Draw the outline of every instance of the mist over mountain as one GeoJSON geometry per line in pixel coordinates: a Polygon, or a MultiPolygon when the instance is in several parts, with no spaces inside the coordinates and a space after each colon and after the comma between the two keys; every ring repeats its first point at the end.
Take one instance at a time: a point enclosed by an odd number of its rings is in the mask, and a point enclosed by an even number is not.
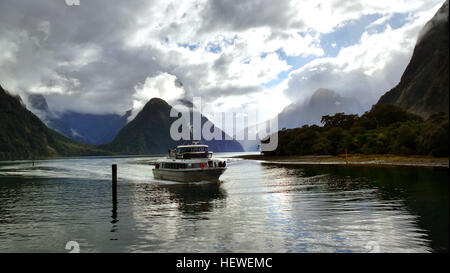
{"type": "MultiPolygon", "coordinates": [[[[171,138],[170,133],[171,124],[180,117],[170,117],[172,106],[165,101],[159,98],[154,98],[149,101],[133,120],[128,123],[125,127],[121,129],[117,135],[111,143],[99,146],[115,152],[126,154],[166,154],[168,149],[176,148],[174,146],[190,141],[176,141],[171,138]]],[[[236,140],[225,140],[226,134],[218,128],[222,136],[222,140],[206,140],[202,138],[201,143],[208,145],[210,150],[216,152],[239,152],[244,151],[242,147],[236,140]]],[[[209,120],[201,115],[202,126],[209,120]]],[[[191,120],[193,114],[191,110],[190,114],[191,120]]],[[[185,105],[189,102],[184,102],[185,105]]]]}
{"type": "Polygon", "coordinates": [[[364,110],[359,101],[353,98],[342,97],[337,93],[331,90],[323,88],[320,88],[314,92],[309,101],[303,104],[294,103],[286,107],[278,116],[278,125],[279,129],[286,128],[293,128],[300,127],[306,124],[309,125],[315,124],[319,125],[321,120],[322,116],[343,112],[347,114],[358,114],[363,112],[364,110]]]}
{"type": "MultiPolygon", "coordinates": [[[[177,118],[169,118],[171,106],[163,100],[157,98],[151,99],[137,115],[133,120],[127,122],[131,114],[131,110],[122,116],[111,114],[100,115],[71,112],[70,111],[56,114],[51,111],[44,96],[32,94],[28,98],[28,102],[35,113],[51,128],[72,139],[90,144],[101,145],[102,148],[125,154],[150,154],[165,153],[168,149],[183,142],[172,141],[170,134],[170,126],[177,118]]],[[[239,152],[244,150],[237,141],[231,140],[225,140],[226,134],[220,130],[223,140],[209,140],[202,139],[201,142],[208,145],[211,150],[215,152],[239,152]]],[[[193,104],[188,100],[182,99],[174,102],[177,105],[182,105],[190,109],[190,118],[192,122],[193,115],[193,104]]],[[[205,116],[201,115],[201,123],[202,125],[209,121],[205,116]]]]}
{"type": "Polygon", "coordinates": [[[420,33],[411,59],[401,78],[399,84],[382,96],[378,102],[380,104],[394,104],[419,115],[426,118],[430,116],[434,113],[442,112],[449,113],[449,23],[448,19],[449,13],[449,1],[446,1],[434,16],[422,29],[420,33]]]}
{"type": "Polygon", "coordinates": [[[115,114],[90,114],[68,111],[61,113],[53,113],[50,109],[44,96],[39,94],[33,94],[28,96],[28,101],[32,110],[41,118],[47,126],[72,139],[94,145],[110,143],[121,129],[125,126],[132,111],[128,111],[122,116],[115,114]]]}
{"type": "MultiPolygon", "coordinates": [[[[23,159],[29,159],[47,157],[66,156],[103,155],[111,154],[97,148],[72,140],[50,129],[35,115],[27,109],[19,97],[11,95],[0,86],[0,160],[23,159]]],[[[41,106],[45,109],[45,104],[41,101],[41,106]]]]}
{"type": "MultiPolygon", "coordinates": [[[[336,113],[357,114],[363,113],[365,110],[358,100],[351,98],[343,97],[334,91],[322,88],[316,90],[307,102],[302,104],[297,103],[293,103],[286,107],[283,111],[278,114],[278,130],[285,128],[287,129],[300,127],[304,125],[314,125],[312,124],[320,125],[321,118],[325,115],[332,115],[336,113]]],[[[257,140],[242,140],[244,141],[239,141],[246,151],[256,151],[258,147],[259,141],[257,140]]],[[[249,130],[256,130],[256,126],[251,126],[246,129],[249,130]]]]}

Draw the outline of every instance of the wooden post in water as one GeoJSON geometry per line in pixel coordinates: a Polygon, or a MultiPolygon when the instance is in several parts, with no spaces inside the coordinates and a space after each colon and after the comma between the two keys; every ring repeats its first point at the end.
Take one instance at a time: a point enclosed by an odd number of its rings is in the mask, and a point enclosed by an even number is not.
{"type": "Polygon", "coordinates": [[[114,207],[117,203],[117,164],[113,164],[112,167],[112,199],[113,205],[114,207]]]}
{"type": "MultiPolygon", "coordinates": [[[[118,222],[117,215],[117,164],[112,164],[112,208],[112,216],[113,220],[110,222],[114,225],[114,224],[118,222]]],[[[113,230],[114,230],[114,226],[113,226],[113,230]]]]}

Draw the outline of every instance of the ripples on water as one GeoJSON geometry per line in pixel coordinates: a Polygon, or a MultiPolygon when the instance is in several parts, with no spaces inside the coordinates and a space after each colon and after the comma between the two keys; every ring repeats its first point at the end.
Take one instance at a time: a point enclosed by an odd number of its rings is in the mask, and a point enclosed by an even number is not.
{"type": "Polygon", "coordinates": [[[154,180],[151,171],[153,167],[145,163],[155,158],[82,158],[40,161],[33,166],[28,162],[0,163],[0,252],[66,252],[64,247],[68,241],[78,241],[81,252],[367,252],[374,243],[383,252],[417,252],[448,251],[448,169],[418,168],[382,168],[331,166],[291,166],[271,165],[229,158],[228,169],[218,183],[203,182],[196,185],[154,180]],[[113,213],[111,201],[111,163],[119,165],[118,209],[113,213]]]}

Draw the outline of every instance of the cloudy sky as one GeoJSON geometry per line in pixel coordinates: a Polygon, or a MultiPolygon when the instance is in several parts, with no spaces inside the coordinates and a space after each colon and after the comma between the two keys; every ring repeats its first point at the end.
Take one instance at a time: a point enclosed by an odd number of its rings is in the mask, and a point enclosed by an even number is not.
{"type": "Polygon", "coordinates": [[[217,111],[258,110],[258,117],[262,120],[272,117],[291,102],[307,100],[317,88],[332,89],[341,95],[354,97],[368,107],[397,83],[410,58],[419,30],[434,15],[444,0],[310,0],[255,0],[251,1],[235,0],[188,1],[146,0],[113,1],[101,0],[80,0],[80,6],[68,6],[65,0],[0,0],[0,85],[17,94],[36,93],[45,95],[51,109],[55,111],[69,110],[87,113],[122,113],[132,108],[135,114],[151,97],[160,97],[170,102],[185,97],[201,96],[204,105],[217,111]]]}

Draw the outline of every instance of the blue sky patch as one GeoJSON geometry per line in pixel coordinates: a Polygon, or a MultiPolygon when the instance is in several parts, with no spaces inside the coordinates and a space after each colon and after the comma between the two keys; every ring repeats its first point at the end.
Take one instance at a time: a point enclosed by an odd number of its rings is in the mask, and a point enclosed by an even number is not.
{"type": "MultiPolygon", "coordinates": [[[[385,15],[377,14],[365,15],[358,19],[350,22],[330,33],[320,35],[320,45],[325,53],[324,57],[335,57],[340,53],[341,48],[351,46],[359,42],[364,32],[383,32],[388,24],[394,29],[402,27],[406,22],[408,14],[404,13],[397,13],[381,24],[367,28],[370,24],[383,17],[385,15]]],[[[291,67],[288,71],[284,71],[278,74],[276,78],[262,85],[266,88],[273,88],[286,79],[292,70],[296,70],[316,59],[322,57],[312,56],[287,56],[283,50],[276,50],[281,60],[285,60],[291,67]]],[[[306,35],[306,33],[298,32],[302,36],[306,35]]],[[[266,52],[265,55],[261,55],[264,59],[266,52]]]]}

